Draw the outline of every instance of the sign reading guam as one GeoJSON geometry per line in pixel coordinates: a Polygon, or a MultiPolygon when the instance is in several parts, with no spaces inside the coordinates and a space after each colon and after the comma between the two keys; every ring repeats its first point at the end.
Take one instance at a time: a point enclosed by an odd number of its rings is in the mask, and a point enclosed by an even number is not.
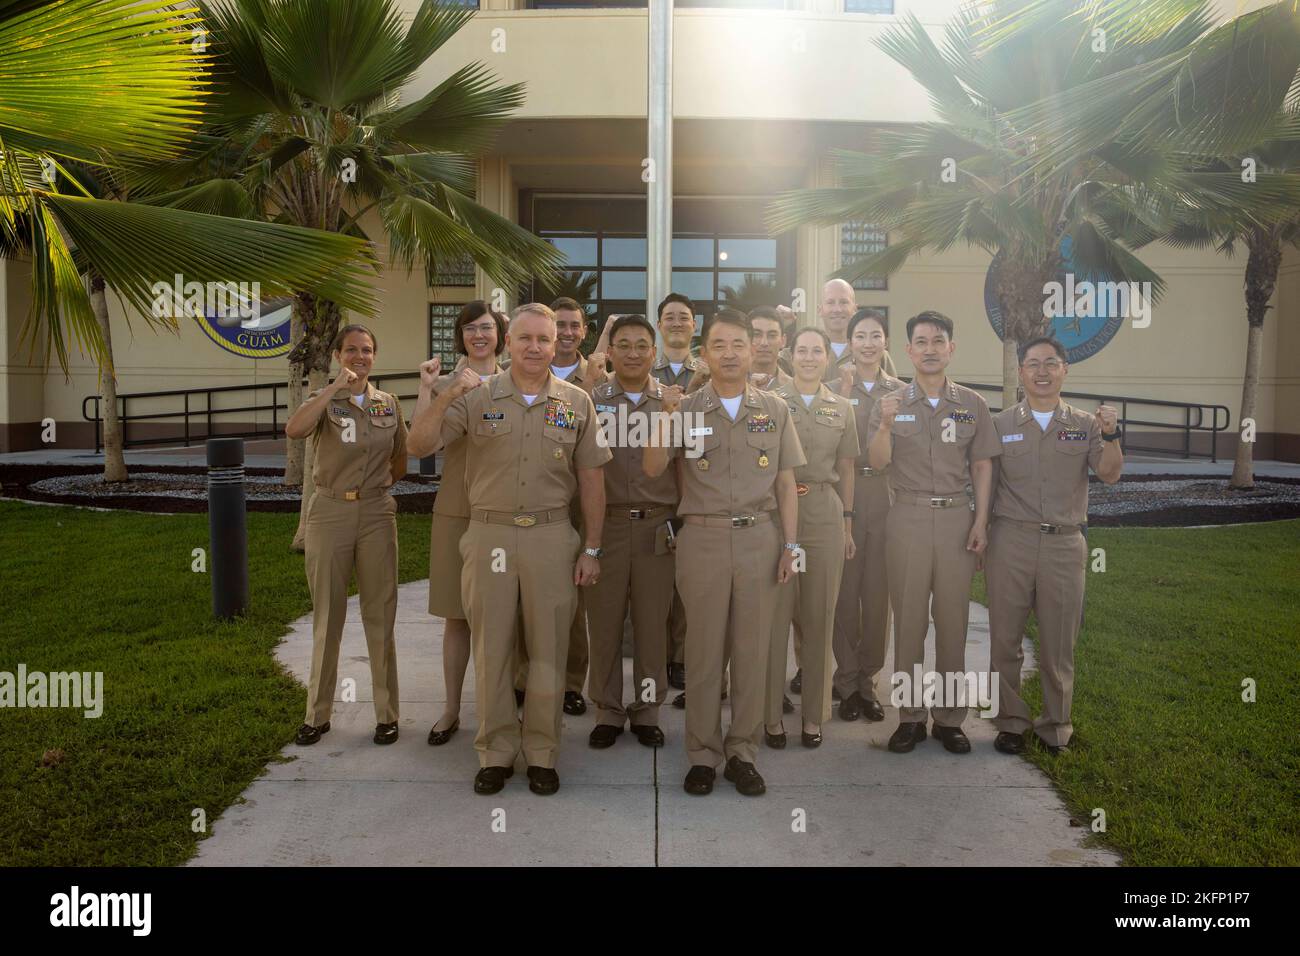
{"type": "MultiPolygon", "coordinates": [[[[1055,278],[1060,288],[1068,291],[1060,297],[1068,305],[1057,311],[1051,322],[1051,333],[1065,346],[1069,364],[1080,362],[1098,353],[1114,336],[1125,319],[1129,307],[1126,299],[1121,307],[1114,296],[1088,297],[1092,308],[1080,309],[1075,307],[1075,287],[1109,285],[1103,276],[1079,276],[1074,273],[1071,238],[1065,235],[1061,242],[1062,267],[1055,278]]],[[[993,266],[992,262],[986,277],[984,293],[986,311],[995,334],[1002,340],[1004,329],[1003,317],[993,289],[993,266]]],[[[1045,290],[1044,301],[1048,301],[1049,295],[1045,290]]]]}
{"type": "Polygon", "coordinates": [[[224,309],[205,309],[197,321],[201,329],[218,345],[232,353],[254,359],[272,358],[286,355],[291,349],[291,327],[292,299],[288,296],[271,300],[254,302],[251,308],[241,302],[243,309],[233,305],[224,309]]]}

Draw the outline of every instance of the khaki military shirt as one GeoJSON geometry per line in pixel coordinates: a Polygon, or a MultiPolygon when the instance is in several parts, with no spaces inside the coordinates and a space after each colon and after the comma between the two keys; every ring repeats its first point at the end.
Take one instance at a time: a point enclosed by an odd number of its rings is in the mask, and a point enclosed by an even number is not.
{"type": "Polygon", "coordinates": [[[465,476],[470,508],[503,512],[537,511],[568,507],[578,490],[575,469],[599,468],[612,457],[598,440],[598,425],[591,399],[582,389],[548,374],[546,386],[530,406],[525,403],[508,371],[497,374],[451,403],[442,422],[441,440],[446,446],[467,435],[468,447],[465,476]]]}
{"type": "Polygon", "coordinates": [[[686,429],[693,433],[690,439],[702,453],[698,458],[685,457],[683,446],[669,448],[670,458],[682,456],[682,498],[677,512],[681,515],[747,516],[777,508],[774,485],[778,471],[797,468],[807,463],[785,401],[776,394],[746,386],[734,423],[724,408],[712,382],[699,391],[683,399],[681,408],[686,429]]]}
{"type": "Polygon", "coordinates": [[[606,435],[613,458],[604,468],[607,505],[623,507],[648,506],[675,506],[678,498],[676,481],[671,468],[653,479],[646,475],[643,466],[643,452],[651,437],[657,434],[657,415],[662,409],[662,385],[652,376],[635,404],[616,379],[597,386],[593,396],[597,417],[606,428],[606,435]]]}
{"type": "MultiPolygon", "coordinates": [[[[921,387],[914,381],[906,387],[892,426],[891,482],[894,491],[918,495],[952,496],[964,493],[970,478],[970,463],[998,456],[1002,450],[986,401],[977,392],[946,379],[937,406],[932,409],[921,387]],[[952,441],[943,441],[947,421],[952,421],[952,441]]],[[[881,426],[880,406],[878,402],[870,411],[867,446],[881,426]]]]}
{"type": "Polygon", "coordinates": [[[995,415],[994,424],[1000,439],[1002,452],[998,480],[994,495],[994,514],[1012,519],[1061,525],[1078,525],[1086,522],[1088,501],[1088,469],[1097,470],[1104,448],[1100,423],[1094,415],[1061,402],[1046,431],[1042,430],[1027,403],[1023,401],[995,415]]]}
{"type": "Polygon", "coordinates": [[[855,418],[848,400],[835,394],[824,384],[820,385],[810,406],[806,405],[793,380],[775,391],[786,402],[807,463],[794,471],[796,480],[803,483],[838,482],[837,464],[841,458],[856,459],[860,451],[855,418]]]}
{"type": "MultiPolygon", "coordinates": [[[[313,436],[315,443],[313,479],[316,486],[338,492],[389,487],[407,473],[407,429],[398,399],[393,395],[377,389],[367,381],[364,408],[359,408],[346,388],[338,389],[317,424],[313,436]]],[[[321,389],[310,393],[309,401],[326,390],[321,389]]]]}
{"type": "MultiPolygon", "coordinates": [[[[841,370],[846,366],[852,366],[854,362],[851,347],[846,344],[843,354],[837,359],[833,351],[828,354],[828,366],[822,380],[833,384],[839,380],[841,370]]],[[[778,361],[784,367],[793,369],[793,357],[791,347],[786,347],[779,352],[778,361]]]]}
{"type": "MultiPolygon", "coordinates": [[[[888,374],[882,367],[878,372],[869,391],[857,375],[848,400],[853,409],[859,436],[867,435],[868,431],[870,414],[879,399],[884,395],[907,387],[907,383],[888,374]]],[[[859,468],[871,466],[867,455],[868,443],[863,440],[860,444],[860,454],[855,463],[859,468]]]]}
{"type": "MultiPolygon", "coordinates": [[[[469,503],[465,480],[465,469],[467,453],[467,442],[463,439],[443,448],[442,474],[434,504],[433,513],[456,517],[469,517],[469,503]]],[[[433,387],[434,396],[438,395],[450,385],[456,375],[467,366],[467,360],[463,355],[450,374],[439,376],[433,387]]],[[[498,364],[493,374],[503,371],[498,364]]]]}
{"type": "Polygon", "coordinates": [[[682,365],[681,374],[675,374],[667,357],[661,351],[652,370],[652,375],[664,386],[680,385],[684,390],[690,385],[693,376],[706,366],[696,355],[690,355],[682,365]]]}

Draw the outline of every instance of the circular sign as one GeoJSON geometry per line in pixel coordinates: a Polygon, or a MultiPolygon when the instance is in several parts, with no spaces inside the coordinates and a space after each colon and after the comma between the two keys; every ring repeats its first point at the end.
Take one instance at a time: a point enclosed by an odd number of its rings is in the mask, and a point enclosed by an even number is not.
{"type": "Polygon", "coordinates": [[[255,298],[234,302],[224,309],[207,310],[197,320],[200,327],[213,341],[224,349],[235,354],[256,359],[280,357],[287,354],[291,347],[292,298],[286,296],[265,301],[255,298]]]}
{"type": "MultiPolygon", "coordinates": [[[[1105,297],[1097,297],[1091,315],[1059,314],[1052,318],[1049,331],[1066,349],[1068,362],[1072,364],[1082,361],[1096,354],[1115,336],[1125,318],[1119,309],[1113,309],[1105,297]]],[[[1072,291],[1086,282],[1106,282],[1106,276],[1079,276],[1074,273],[1071,236],[1063,236],[1060,246],[1062,265],[1055,278],[1065,296],[1071,296],[1072,291]]],[[[984,298],[987,315],[994,331],[1001,341],[1004,336],[1004,321],[993,287],[993,267],[1004,254],[1000,251],[989,266],[984,288],[984,298]]]]}

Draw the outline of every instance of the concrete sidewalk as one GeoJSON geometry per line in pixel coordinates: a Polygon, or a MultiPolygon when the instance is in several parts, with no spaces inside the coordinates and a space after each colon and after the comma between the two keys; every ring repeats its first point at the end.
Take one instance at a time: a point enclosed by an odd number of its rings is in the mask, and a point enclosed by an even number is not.
{"type": "MultiPolygon", "coordinates": [[[[595,714],[564,718],[564,740],[558,764],[562,790],[550,798],[531,794],[521,762],[502,793],[487,798],[472,793],[478,763],[472,744],[476,725],[472,663],[458,733],[442,748],[430,748],[425,739],[445,700],[441,675],[441,622],[426,613],[427,581],[400,587],[397,631],[402,693],[401,739],[383,748],[370,742],[374,722],[368,666],[356,597],[351,599],[338,676],[356,678],[358,703],[336,703],[330,734],[312,747],[287,746],[288,762],[274,763],[244,794],[245,799],[212,823],[212,835],[201,843],[193,865],[405,865],[478,866],[561,865],[1116,865],[1117,855],[1081,845],[1090,829],[1071,825],[1061,800],[1044,775],[1026,761],[994,752],[990,722],[971,715],[964,726],[974,745],[970,756],[951,755],[930,738],[909,755],[890,754],[884,746],[898,721],[891,706],[883,723],[829,721],[821,749],[806,750],[798,743],[799,713],[785,717],[791,745],[783,752],[760,748],[757,766],[769,785],[765,797],[743,798],[720,775],[711,797],[689,797],[680,786],[688,767],[683,745],[684,712],[665,705],[661,722],[669,743],[659,751],[643,747],[627,732],[608,750],[594,751],[586,743],[595,714]],[[806,815],[806,832],[792,832],[798,810],[806,815]],[[503,818],[506,832],[494,832],[493,822],[503,818]]],[[[306,684],[311,652],[310,618],[298,621],[276,652],[287,669],[306,684]]],[[[973,604],[966,667],[980,671],[988,665],[987,617],[983,608],[973,604]]]]}

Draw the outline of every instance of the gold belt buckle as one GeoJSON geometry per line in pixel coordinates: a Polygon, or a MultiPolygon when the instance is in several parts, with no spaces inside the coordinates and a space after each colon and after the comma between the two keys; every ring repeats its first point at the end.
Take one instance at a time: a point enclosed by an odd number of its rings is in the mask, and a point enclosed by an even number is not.
{"type": "Polygon", "coordinates": [[[804,483],[796,483],[797,496],[806,496],[809,492],[810,489],[808,484],[804,483]]]}
{"type": "Polygon", "coordinates": [[[871,476],[875,474],[875,470],[872,468],[867,466],[863,466],[859,468],[859,476],[871,476]]]}
{"type": "Polygon", "coordinates": [[[945,508],[951,506],[953,502],[953,498],[941,497],[930,497],[929,502],[931,508],[945,508]]]}
{"type": "Polygon", "coordinates": [[[628,509],[628,518],[631,520],[637,520],[645,518],[648,512],[646,509],[628,509]]]}
{"type": "Polygon", "coordinates": [[[1059,526],[1043,523],[1038,526],[1041,534],[1059,534],[1060,530],[1059,526]]]}
{"type": "Polygon", "coordinates": [[[532,514],[518,514],[513,517],[514,524],[519,527],[531,527],[535,525],[537,521],[536,515],[532,514]]]}
{"type": "Polygon", "coordinates": [[[351,501],[359,500],[359,489],[357,490],[349,490],[344,492],[344,500],[351,501]]]}
{"type": "Polygon", "coordinates": [[[753,526],[756,520],[754,516],[731,516],[732,528],[748,527],[753,526]]]}

